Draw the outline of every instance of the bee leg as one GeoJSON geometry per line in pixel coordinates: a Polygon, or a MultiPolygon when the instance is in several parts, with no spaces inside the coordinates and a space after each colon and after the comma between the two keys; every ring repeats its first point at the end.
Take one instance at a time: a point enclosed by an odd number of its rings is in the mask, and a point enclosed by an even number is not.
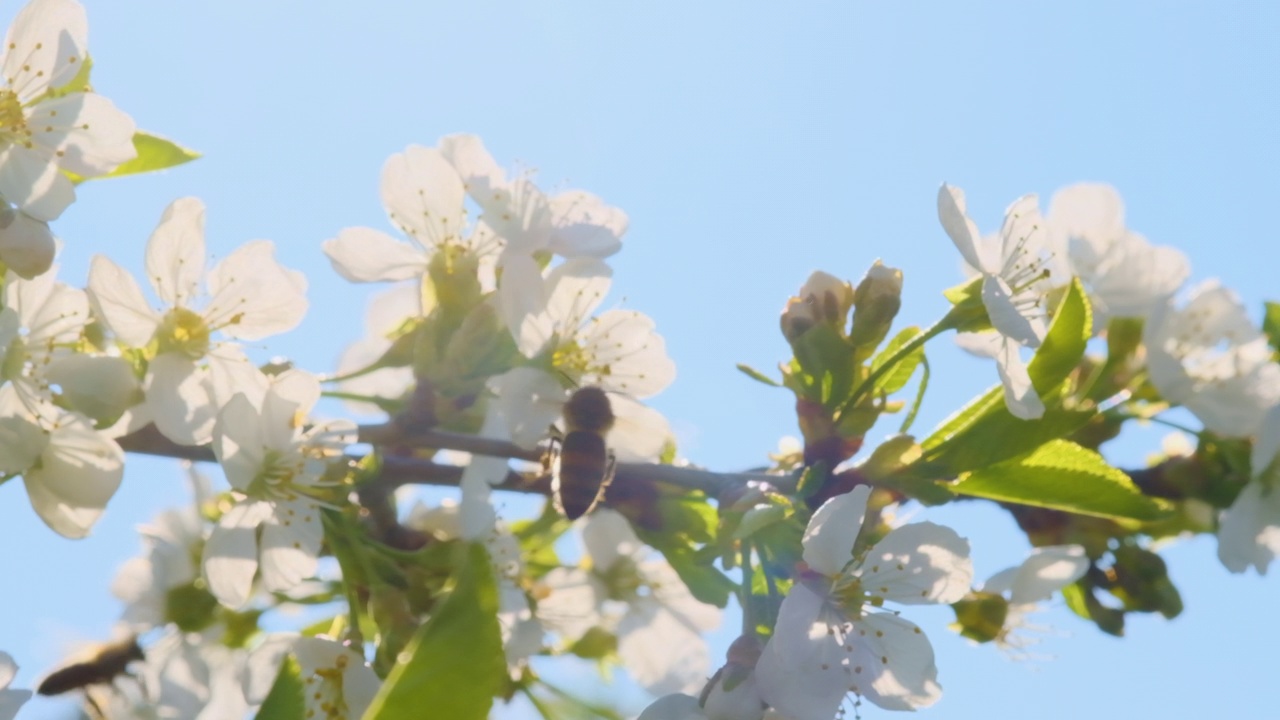
{"type": "Polygon", "coordinates": [[[93,696],[93,694],[86,689],[84,695],[86,706],[92,711],[88,715],[94,720],[109,720],[105,712],[93,696]]]}
{"type": "Polygon", "coordinates": [[[617,464],[616,457],[611,449],[608,453],[608,459],[606,467],[597,496],[597,500],[603,500],[607,490],[614,478],[617,464]]]}
{"type": "Polygon", "coordinates": [[[547,447],[543,454],[541,459],[543,471],[548,474],[552,472],[554,468],[554,462],[558,458],[563,441],[563,437],[556,428],[552,426],[547,447]]]}

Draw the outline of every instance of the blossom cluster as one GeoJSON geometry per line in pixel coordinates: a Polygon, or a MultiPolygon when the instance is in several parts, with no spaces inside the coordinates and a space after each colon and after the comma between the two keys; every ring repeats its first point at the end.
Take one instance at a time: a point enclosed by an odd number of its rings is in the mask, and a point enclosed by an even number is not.
{"type": "MultiPolygon", "coordinates": [[[[672,384],[676,366],[648,315],[605,302],[629,220],[624,212],[585,190],[543,191],[531,172],[504,170],[475,135],[455,134],[393,154],[381,168],[381,202],[400,239],[375,228],[345,227],[319,246],[346,282],[391,284],[370,303],[365,336],[350,344],[332,374],[309,372],[286,358],[258,364],[253,345],[301,325],[308,310],[308,278],[278,261],[272,241],[252,240],[213,263],[206,248],[204,202],[183,196],[164,209],[141,257],[145,281],[112,258],[94,256],[84,288],[59,280],[51,222],[70,206],[79,181],[167,167],[141,153],[133,120],[90,89],[86,13],[75,0],[31,0],[8,31],[0,106],[0,483],[19,478],[34,512],[58,535],[88,537],[124,478],[126,450],[194,460],[221,473],[214,481],[188,464],[192,500],[140,527],[143,551],[120,568],[111,589],[123,606],[116,634],[145,646],[145,659],[128,658],[138,682],[92,680],[78,688],[100,717],[222,718],[282,712],[329,719],[377,717],[423,679],[432,651],[476,674],[455,691],[486,711],[496,697],[592,706],[543,678],[544,662],[575,657],[610,673],[616,666],[657,699],[641,718],[831,720],[866,701],[891,712],[929,707],[943,696],[932,643],[910,615],[916,605],[950,605],[962,636],[1020,654],[1031,644],[1029,615],[1059,594],[1077,615],[1116,635],[1126,612],[1179,613],[1182,607],[1154,544],[1184,533],[1213,532],[1228,570],[1265,572],[1280,549],[1280,372],[1275,337],[1253,322],[1236,294],[1211,279],[1188,289],[1189,259],[1128,229],[1119,193],[1104,184],[1077,184],[1055,192],[1043,216],[1033,194],[1015,200],[995,234],[981,234],[960,189],[943,184],[936,198],[938,221],[965,261],[970,280],[946,294],[955,307],[932,328],[891,330],[902,303],[903,272],[878,261],[856,285],[818,271],[784,307],[780,329],[794,353],[778,380],[744,367],[753,378],[793,392],[801,440],[773,455],[766,472],[713,474],[681,458],[669,422],[645,402],[672,384]],[[995,362],[1000,383],[919,441],[909,432],[927,384],[921,379],[913,406],[899,394],[924,364],[923,344],[950,329],[964,349],[995,362]],[[970,543],[957,530],[928,521],[900,524],[892,518],[906,504],[939,505],[964,495],[999,502],[1021,522],[1031,547],[1026,561],[975,586],[970,543]],[[1140,478],[1109,465],[1098,450],[1127,420],[1146,420],[1179,406],[1199,419],[1201,447],[1165,457],[1140,478]],[[549,499],[538,518],[513,518],[497,492],[560,493],[576,482],[591,501],[580,519],[549,499]],[[603,391],[609,417],[585,430],[566,418],[566,404],[585,387],[603,391]],[[735,601],[744,625],[719,666],[705,638],[735,601]],[[876,423],[909,407],[896,435],[862,453],[876,423]],[[416,483],[457,487],[457,497],[428,504],[416,483]],[[1064,492],[1043,478],[1088,482],[1099,492],[1064,492]],[[341,402],[372,424],[326,417],[341,402]],[[1106,340],[1106,358],[1087,355],[1092,339],[1106,340]],[[568,443],[590,435],[594,456],[568,443]],[[1179,485],[1191,465],[1205,476],[1179,485]]],[[[12,717],[32,692],[10,688],[17,663],[0,652],[0,720],[12,717]]]]}

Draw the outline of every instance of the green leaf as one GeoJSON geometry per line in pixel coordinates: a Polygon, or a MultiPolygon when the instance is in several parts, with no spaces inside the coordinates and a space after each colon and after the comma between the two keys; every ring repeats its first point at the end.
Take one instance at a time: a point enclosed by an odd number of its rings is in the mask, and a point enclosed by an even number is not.
{"type": "Polygon", "coordinates": [[[1162,516],[1164,511],[1159,504],[1142,494],[1125,473],[1111,466],[1097,453],[1066,440],[1051,440],[1027,455],[974,471],[949,486],[957,494],[1046,508],[1093,516],[1140,520],[1151,520],[1162,516]]]}
{"type": "Polygon", "coordinates": [[[259,720],[305,720],[304,696],[304,685],[300,676],[300,667],[292,655],[286,655],[279,672],[267,696],[255,717],[259,720]]]}
{"type": "Polygon", "coordinates": [[[774,387],[782,387],[781,384],[762,373],[762,372],[742,363],[737,363],[736,368],[749,377],[763,384],[774,387]]]}
{"type": "Polygon", "coordinates": [[[1280,351],[1280,303],[1268,301],[1264,303],[1264,317],[1262,327],[1264,332],[1268,338],[1269,343],[1274,350],[1280,351]]]}
{"type": "Polygon", "coordinates": [[[1034,450],[1047,442],[1068,436],[1084,425],[1096,414],[1094,410],[1069,410],[1057,408],[1047,410],[1042,418],[1036,421],[1024,421],[1009,414],[1005,408],[1001,388],[996,388],[982,399],[993,398],[992,402],[998,405],[988,414],[977,417],[975,421],[959,428],[955,434],[946,437],[944,442],[937,441],[938,431],[923,443],[925,462],[923,467],[951,476],[984,468],[1034,450]]]}
{"type": "MultiPolygon", "coordinates": [[[[903,357],[897,364],[876,380],[874,390],[888,395],[896,392],[906,385],[923,359],[923,346],[903,357]]],[[[890,358],[905,345],[921,334],[922,330],[918,327],[912,326],[900,331],[872,360],[870,370],[873,374],[890,358]]]]}
{"type": "MultiPolygon", "coordinates": [[[[167,139],[138,130],[133,137],[133,143],[137,153],[136,157],[116,167],[112,172],[100,177],[111,178],[160,170],[180,165],[201,157],[200,153],[183,147],[167,139]]],[[[79,178],[77,180],[93,179],[97,178],[79,178]]]]}
{"type": "Polygon", "coordinates": [[[394,667],[363,718],[367,720],[416,720],[428,712],[430,716],[460,720],[484,720],[488,715],[494,695],[499,691],[506,676],[506,665],[497,615],[498,601],[496,584],[488,556],[482,543],[460,544],[455,587],[415,635],[406,650],[408,659],[394,667]]]}
{"type": "Polygon", "coordinates": [[[1028,372],[1038,393],[1043,397],[1055,390],[1079,364],[1092,333],[1092,316],[1086,293],[1078,279],[1073,279],[1054,316],[1053,322],[1028,367],[1028,372]]]}
{"type": "Polygon", "coordinates": [[[838,407],[851,392],[855,371],[855,350],[836,328],[826,324],[818,324],[808,330],[793,342],[795,357],[804,373],[815,379],[815,383],[821,390],[819,394],[808,398],[830,408],[838,407]]]}

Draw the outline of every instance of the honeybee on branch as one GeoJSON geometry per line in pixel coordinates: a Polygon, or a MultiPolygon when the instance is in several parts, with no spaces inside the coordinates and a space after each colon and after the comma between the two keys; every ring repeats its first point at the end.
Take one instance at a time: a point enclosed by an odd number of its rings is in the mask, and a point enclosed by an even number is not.
{"type": "Polygon", "coordinates": [[[552,493],[555,506],[567,519],[574,520],[590,512],[599,502],[613,477],[616,464],[613,452],[606,447],[605,436],[616,420],[607,394],[598,387],[588,386],[577,389],[566,402],[563,409],[565,431],[562,437],[552,437],[551,454],[552,493]]]}

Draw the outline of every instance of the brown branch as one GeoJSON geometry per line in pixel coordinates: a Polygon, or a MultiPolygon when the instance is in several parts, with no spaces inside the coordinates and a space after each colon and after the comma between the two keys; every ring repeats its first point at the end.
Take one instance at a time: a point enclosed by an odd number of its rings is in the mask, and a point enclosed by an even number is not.
{"type": "MultiPolygon", "coordinates": [[[[407,432],[393,423],[359,427],[359,442],[392,449],[382,457],[382,474],[375,482],[389,489],[406,484],[457,486],[464,468],[436,463],[428,459],[410,456],[399,451],[411,448],[457,450],[483,455],[536,462],[543,457],[543,449],[528,450],[508,441],[437,430],[407,432]]],[[[700,490],[715,498],[729,498],[745,489],[750,481],[766,483],[785,489],[794,486],[794,477],[765,474],[761,472],[721,473],[691,467],[646,463],[618,463],[615,473],[615,482],[627,483],[656,481],[691,490],[700,490]]],[[[127,452],[213,463],[216,459],[208,446],[185,446],[173,442],[151,425],[117,440],[127,452]]],[[[506,478],[496,489],[547,495],[550,491],[548,477],[533,478],[516,472],[509,472],[506,478]]],[[[351,460],[360,461],[361,456],[351,456],[351,460]]]]}

